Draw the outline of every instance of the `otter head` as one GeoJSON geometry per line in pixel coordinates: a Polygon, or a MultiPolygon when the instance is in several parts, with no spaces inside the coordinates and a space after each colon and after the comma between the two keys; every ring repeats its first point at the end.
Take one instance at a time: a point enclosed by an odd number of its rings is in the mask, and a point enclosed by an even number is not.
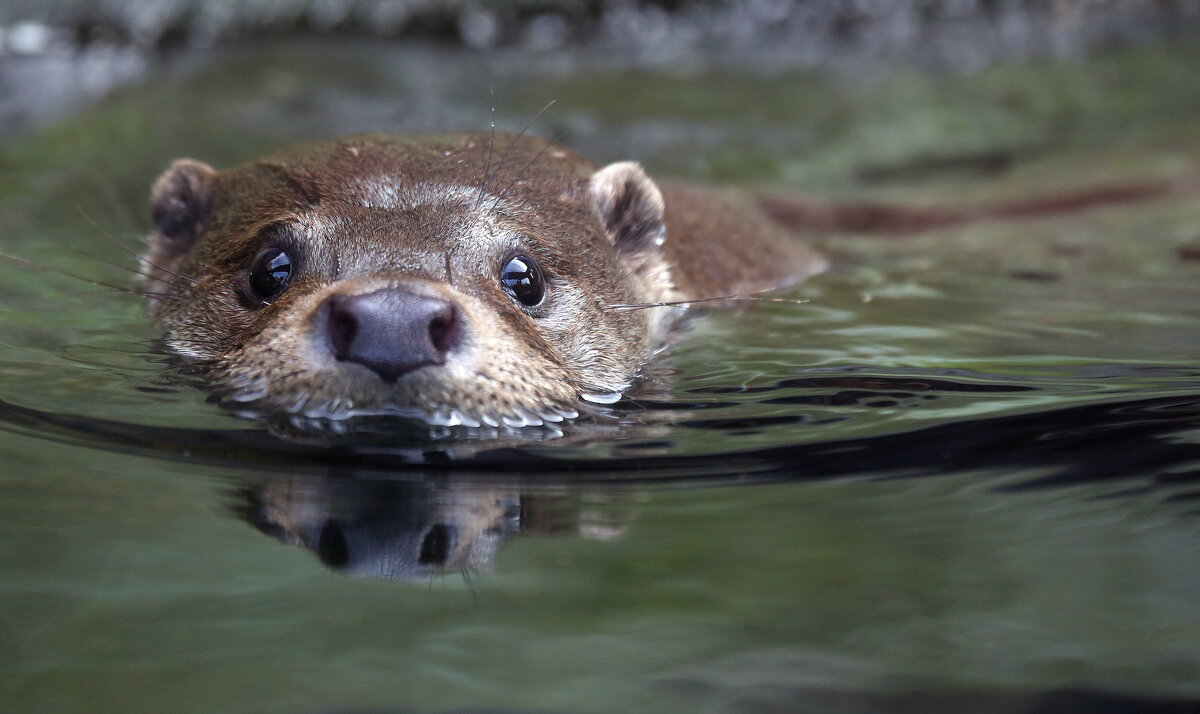
{"type": "Polygon", "coordinates": [[[176,161],[151,191],[154,226],[144,263],[155,294],[153,312],[171,349],[202,366],[225,397],[263,411],[324,420],[380,413],[418,416],[433,424],[531,425],[573,416],[580,400],[605,401],[625,391],[664,336],[663,311],[607,309],[608,305],[665,300],[673,296],[670,272],[659,250],[665,238],[662,193],[635,163],[619,163],[597,170],[575,155],[536,140],[499,138],[495,152],[487,136],[410,138],[370,134],[293,148],[225,172],[191,160],[176,161]]]}

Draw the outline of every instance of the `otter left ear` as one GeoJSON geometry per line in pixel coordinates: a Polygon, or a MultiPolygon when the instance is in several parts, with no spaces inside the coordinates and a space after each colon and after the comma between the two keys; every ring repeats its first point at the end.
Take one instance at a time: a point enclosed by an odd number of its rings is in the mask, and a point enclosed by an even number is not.
{"type": "Polygon", "coordinates": [[[212,167],[205,163],[189,159],[176,160],[156,181],[151,192],[151,203],[154,232],[151,239],[153,248],[160,258],[177,257],[187,252],[202,232],[211,210],[212,198],[212,186],[216,173],[212,167]]]}
{"type": "Polygon", "coordinates": [[[645,255],[655,251],[666,239],[664,220],[664,201],[660,190],[636,162],[620,162],[608,165],[593,174],[590,180],[589,192],[593,207],[614,244],[619,254],[626,256],[645,255]]]}

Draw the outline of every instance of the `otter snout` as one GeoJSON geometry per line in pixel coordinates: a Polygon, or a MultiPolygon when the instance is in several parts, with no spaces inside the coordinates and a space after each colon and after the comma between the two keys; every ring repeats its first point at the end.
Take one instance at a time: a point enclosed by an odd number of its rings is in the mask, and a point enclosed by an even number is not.
{"type": "Polygon", "coordinates": [[[424,366],[444,364],[448,353],[458,345],[461,335],[461,314],[452,302],[440,298],[415,294],[401,288],[386,288],[361,295],[332,295],[325,300],[319,312],[316,327],[324,332],[333,355],[339,361],[356,363],[371,369],[386,382],[390,383],[407,373],[424,366]]]}

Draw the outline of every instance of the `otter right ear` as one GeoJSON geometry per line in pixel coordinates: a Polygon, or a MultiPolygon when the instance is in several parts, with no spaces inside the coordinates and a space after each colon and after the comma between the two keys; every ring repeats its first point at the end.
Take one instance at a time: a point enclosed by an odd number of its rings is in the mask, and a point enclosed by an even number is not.
{"type": "Polygon", "coordinates": [[[151,192],[151,202],[154,231],[151,240],[153,250],[160,258],[173,258],[188,252],[202,231],[210,213],[212,200],[212,186],[216,173],[209,164],[189,159],[181,159],[174,162],[167,171],[156,180],[151,192]]]}
{"type": "Polygon", "coordinates": [[[592,175],[589,185],[589,192],[593,206],[619,253],[627,257],[651,255],[665,242],[664,201],[660,190],[636,162],[618,162],[604,167],[592,175]]]}

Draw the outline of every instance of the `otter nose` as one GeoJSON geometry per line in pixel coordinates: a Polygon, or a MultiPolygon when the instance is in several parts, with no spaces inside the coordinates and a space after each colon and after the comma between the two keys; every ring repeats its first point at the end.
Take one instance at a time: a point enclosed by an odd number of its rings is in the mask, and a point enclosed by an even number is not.
{"type": "Polygon", "coordinates": [[[440,298],[418,295],[396,288],[388,288],[361,295],[332,295],[325,301],[323,326],[336,359],[365,365],[387,382],[393,382],[400,376],[425,365],[445,363],[445,355],[457,345],[461,331],[458,311],[454,304],[440,298]]]}

